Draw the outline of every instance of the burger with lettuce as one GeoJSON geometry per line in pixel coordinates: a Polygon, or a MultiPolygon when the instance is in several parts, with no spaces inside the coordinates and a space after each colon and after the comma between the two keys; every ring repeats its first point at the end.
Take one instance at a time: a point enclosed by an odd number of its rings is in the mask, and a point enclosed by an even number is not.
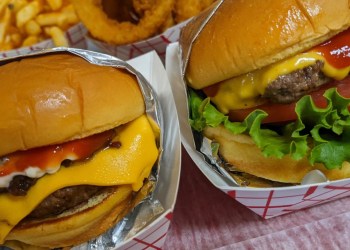
{"type": "Polygon", "coordinates": [[[218,154],[234,171],[276,182],[298,184],[306,174],[315,169],[321,170],[330,181],[350,177],[350,80],[348,76],[350,69],[350,6],[348,1],[306,1],[278,0],[261,1],[255,0],[245,1],[227,0],[220,2],[210,10],[193,20],[181,32],[180,45],[184,66],[183,74],[188,86],[191,125],[194,131],[203,135],[219,145],[218,154]]]}

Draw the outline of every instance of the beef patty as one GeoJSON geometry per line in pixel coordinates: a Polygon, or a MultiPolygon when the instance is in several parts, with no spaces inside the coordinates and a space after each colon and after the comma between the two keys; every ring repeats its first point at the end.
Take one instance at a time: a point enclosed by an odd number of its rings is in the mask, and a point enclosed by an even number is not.
{"type": "MultiPolygon", "coordinates": [[[[34,219],[38,218],[42,219],[57,215],[67,210],[85,202],[90,198],[94,196],[99,194],[109,187],[103,187],[87,185],[81,185],[79,186],[75,186],[63,188],[56,191],[44,199],[27,217],[29,219],[34,219]]],[[[14,177],[10,184],[8,188],[0,188],[0,193],[9,193],[15,196],[21,196],[26,195],[29,188],[34,185],[37,179],[33,179],[26,176],[19,175],[14,177]]]]}
{"type": "Polygon", "coordinates": [[[312,65],[285,75],[280,76],[275,80],[268,85],[263,96],[264,98],[268,98],[271,102],[278,103],[289,103],[293,102],[297,100],[308,93],[312,92],[320,86],[328,82],[330,79],[323,74],[321,70],[324,64],[322,61],[316,61],[316,63],[312,65]]]}
{"type": "Polygon", "coordinates": [[[43,200],[27,217],[27,219],[41,219],[51,217],[59,214],[67,210],[85,202],[90,198],[104,191],[108,187],[104,187],[85,185],[81,185],[79,186],[75,186],[63,188],[54,192],[43,200]]]}

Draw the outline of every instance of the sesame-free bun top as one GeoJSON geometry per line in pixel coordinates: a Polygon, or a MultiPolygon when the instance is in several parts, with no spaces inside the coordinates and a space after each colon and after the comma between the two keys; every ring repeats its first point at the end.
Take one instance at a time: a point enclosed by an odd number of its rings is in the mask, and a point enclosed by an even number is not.
{"type": "MultiPolygon", "coordinates": [[[[191,87],[199,89],[233,77],[265,66],[310,48],[326,40],[350,26],[350,4],[348,0],[327,1],[321,0],[224,0],[205,25],[192,45],[186,72],[186,77],[191,87]]],[[[186,25],[182,30],[180,38],[180,46],[188,47],[197,29],[203,21],[203,17],[199,16],[186,25]]],[[[207,15],[208,11],[202,14],[207,15]]]]}
{"type": "Polygon", "coordinates": [[[70,54],[52,54],[36,57],[29,57],[0,66],[0,156],[19,150],[24,150],[51,144],[55,144],[87,136],[113,128],[130,121],[143,114],[145,110],[143,97],[135,77],[124,70],[111,67],[94,65],[77,56],[70,54]]]}

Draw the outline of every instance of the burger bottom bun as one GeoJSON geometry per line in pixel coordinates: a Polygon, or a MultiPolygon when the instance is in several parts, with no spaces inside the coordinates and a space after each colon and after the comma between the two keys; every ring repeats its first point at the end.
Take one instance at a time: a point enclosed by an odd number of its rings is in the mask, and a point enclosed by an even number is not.
{"type": "Polygon", "coordinates": [[[315,164],[313,167],[306,158],[297,161],[288,156],[286,156],[281,159],[270,157],[265,157],[249,136],[240,134],[236,136],[222,126],[214,128],[208,127],[204,130],[204,135],[210,139],[220,143],[219,152],[226,162],[232,165],[239,171],[270,180],[285,183],[300,183],[305,175],[312,170],[317,169],[323,172],[329,180],[336,180],[350,177],[350,163],[344,162],[341,169],[329,170],[326,169],[323,164],[315,164]]]}
{"type": "Polygon", "coordinates": [[[124,185],[107,188],[104,192],[89,199],[87,202],[80,206],[65,212],[56,217],[42,220],[37,220],[23,221],[14,228],[7,237],[5,244],[14,249],[39,249],[52,248],[67,247],[83,243],[105,232],[128,213],[133,206],[133,195],[131,185],[124,185]]]}

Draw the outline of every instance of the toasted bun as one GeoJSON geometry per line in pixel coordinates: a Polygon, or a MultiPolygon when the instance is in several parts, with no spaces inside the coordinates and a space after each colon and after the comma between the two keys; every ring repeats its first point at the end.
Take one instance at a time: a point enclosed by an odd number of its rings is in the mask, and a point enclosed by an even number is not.
{"type": "Polygon", "coordinates": [[[131,209],[132,191],[131,186],[120,186],[116,187],[112,187],[97,196],[92,197],[89,201],[81,206],[70,210],[54,218],[43,220],[38,220],[23,222],[14,228],[6,238],[10,243],[4,243],[12,245],[11,241],[18,241],[17,245],[25,244],[33,246],[53,248],[72,246],[88,241],[105,232],[128,213],[131,209]]]}
{"type": "Polygon", "coordinates": [[[248,135],[235,135],[231,133],[224,127],[220,126],[215,128],[208,127],[204,130],[204,134],[209,138],[218,142],[220,145],[219,151],[221,156],[229,163],[233,165],[237,170],[249,174],[266,179],[286,183],[300,183],[305,175],[311,170],[316,169],[322,171],[329,180],[336,180],[350,177],[350,163],[344,162],[341,169],[328,170],[321,164],[316,164],[312,167],[306,158],[298,161],[294,160],[288,156],[281,159],[270,157],[264,157],[260,150],[248,135]]]}
{"type": "Polygon", "coordinates": [[[100,235],[108,230],[126,215],[150,193],[154,187],[154,183],[148,180],[136,194],[133,194],[131,185],[126,185],[110,187],[103,192],[91,198],[85,203],[79,206],[69,210],[53,218],[42,220],[37,220],[23,221],[14,228],[6,238],[5,245],[11,247],[11,249],[47,249],[76,246],[100,235]]]}
{"type": "Polygon", "coordinates": [[[50,144],[54,144],[83,137],[113,128],[117,126],[128,122],[143,114],[145,109],[143,97],[135,77],[123,70],[114,68],[94,65],[77,56],[66,54],[54,54],[38,57],[28,58],[6,64],[0,67],[0,156],[12,152],[50,144]]]}
{"type": "MultiPolygon", "coordinates": [[[[266,1],[254,0],[225,0],[217,9],[193,43],[186,71],[186,77],[191,87],[199,89],[233,77],[265,66],[310,48],[326,40],[350,26],[350,5],[348,0],[330,1],[317,0],[313,1],[282,0],[270,0],[266,1]]],[[[189,23],[183,28],[180,40],[181,52],[186,52],[193,37],[203,20],[203,15],[189,23]]]]}

